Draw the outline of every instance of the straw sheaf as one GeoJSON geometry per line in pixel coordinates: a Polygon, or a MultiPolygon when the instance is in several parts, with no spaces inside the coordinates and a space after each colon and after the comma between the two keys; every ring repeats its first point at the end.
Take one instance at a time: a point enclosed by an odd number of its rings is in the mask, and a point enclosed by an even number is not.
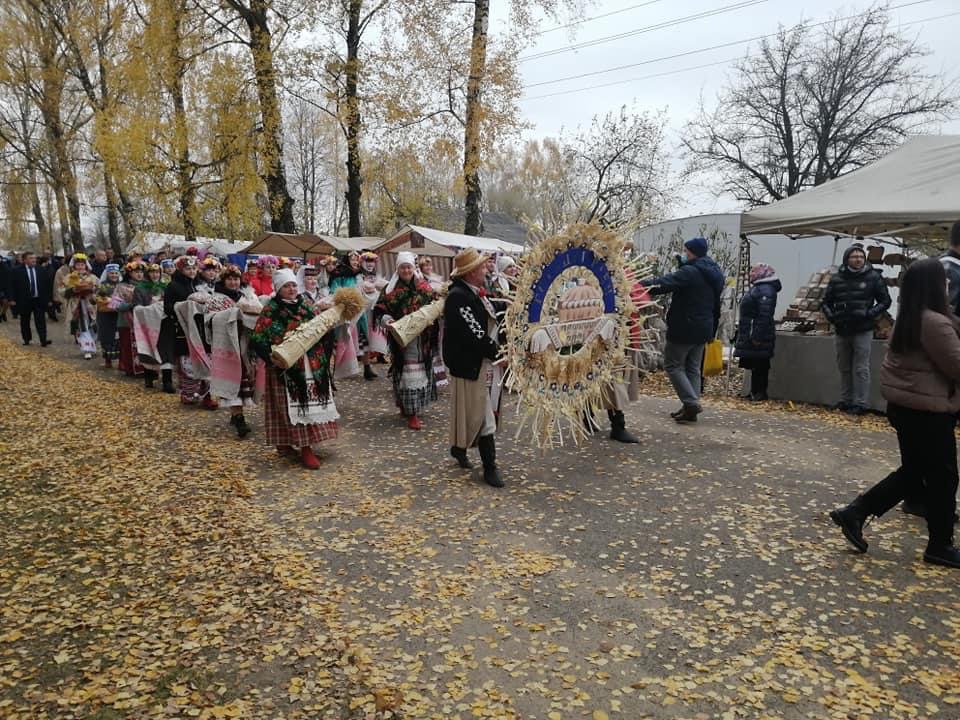
{"type": "Polygon", "coordinates": [[[363,310],[365,306],[365,301],[360,291],[353,287],[342,287],[335,292],[333,298],[334,306],[340,308],[343,320],[351,320],[357,317],[363,310]]]}
{"type": "Polygon", "coordinates": [[[577,224],[554,236],[542,240],[522,257],[515,295],[505,317],[507,342],[502,354],[509,360],[509,387],[519,394],[520,422],[517,435],[527,430],[536,446],[545,447],[563,443],[565,434],[576,443],[584,436],[583,417],[585,412],[596,412],[602,408],[609,385],[621,378],[627,367],[627,351],[631,326],[636,322],[630,318],[638,309],[631,298],[632,286],[649,275],[649,268],[631,264],[624,257],[625,241],[616,232],[596,225],[577,224]],[[616,312],[604,316],[615,324],[612,336],[607,342],[597,336],[571,355],[562,355],[552,347],[539,354],[528,353],[530,338],[544,323],[529,323],[529,308],[533,298],[534,288],[548,264],[560,253],[575,247],[588,248],[604,262],[613,280],[616,312]]]}

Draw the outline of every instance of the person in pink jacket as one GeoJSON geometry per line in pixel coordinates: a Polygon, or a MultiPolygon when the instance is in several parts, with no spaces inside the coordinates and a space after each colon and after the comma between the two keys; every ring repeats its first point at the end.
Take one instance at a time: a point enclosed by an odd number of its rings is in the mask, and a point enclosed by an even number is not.
{"type": "Polygon", "coordinates": [[[841,529],[848,542],[860,553],[866,552],[868,544],[863,535],[863,526],[869,516],[881,516],[907,498],[921,497],[926,510],[928,542],[923,558],[924,562],[960,569],[960,551],[953,544],[958,478],[957,453],[955,430],[957,414],[960,410],[960,343],[956,318],[948,305],[945,270],[936,258],[928,258],[912,263],[903,276],[899,299],[899,311],[887,354],[881,369],[881,388],[887,403],[887,418],[897,433],[901,459],[901,466],[848,505],[830,512],[830,517],[841,529]]]}

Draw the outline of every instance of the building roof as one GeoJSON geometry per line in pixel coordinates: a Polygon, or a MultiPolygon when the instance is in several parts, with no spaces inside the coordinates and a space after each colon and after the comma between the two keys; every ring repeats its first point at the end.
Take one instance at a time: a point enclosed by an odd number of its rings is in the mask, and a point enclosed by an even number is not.
{"type": "MultiPolygon", "coordinates": [[[[510,243],[523,246],[529,245],[529,234],[526,228],[504,213],[494,212],[483,212],[481,218],[481,232],[482,236],[494,238],[510,243]]],[[[438,224],[445,228],[463,229],[465,222],[465,212],[461,209],[445,209],[436,211],[438,224]]]]}

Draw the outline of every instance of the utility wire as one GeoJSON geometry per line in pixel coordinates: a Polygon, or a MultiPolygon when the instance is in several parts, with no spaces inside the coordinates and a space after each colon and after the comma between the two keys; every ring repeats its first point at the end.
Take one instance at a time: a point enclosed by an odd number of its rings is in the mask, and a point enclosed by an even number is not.
{"type": "Polygon", "coordinates": [[[735,57],[726,60],[713,62],[694,66],[620,80],[607,83],[574,89],[561,91],[535,96],[522,98],[522,100],[535,100],[597,89],[643,80],[651,79],[723,65],[727,65],[741,58],[735,57]]]}
{"type": "Polygon", "coordinates": [[[539,59],[598,45],[658,30],[681,25],[698,20],[731,12],[766,2],[768,0],[746,0],[734,4],[674,19],[628,31],[558,48],[520,57],[519,62],[539,59]]]}
{"type": "MultiPolygon", "coordinates": [[[[676,70],[625,79],[602,84],[555,92],[542,95],[522,98],[522,100],[534,100],[588,91],[596,89],[666,76],[715,66],[726,65],[742,58],[737,57],[727,60],[714,62],[676,70]]],[[[925,23],[960,15],[960,11],[942,15],[925,18],[900,24],[906,26],[925,23]]],[[[756,57],[752,55],[746,55],[747,58],[756,57]]]]}
{"type": "MultiPolygon", "coordinates": [[[[779,31],[766,34],[669,55],[653,58],[638,62],[575,75],[524,85],[524,89],[560,83],[569,80],[591,77],[625,69],[642,66],[654,63],[702,53],[770,38],[777,35],[779,31]]],[[[867,15],[869,11],[810,25],[806,27],[818,27],[830,24],[834,22],[848,20],[867,15]]],[[[894,10],[928,3],[934,0],[914,0],[916,1],[886,8],[890,10],[894,10]]],[[[805,25],[800,23],[788,29],[793,30],[805,25]]],[[[940,18],[929,18],[925,20],[915,22],[924,22],[940,18]]]]}
{"type": "Polygon", "coordinates": [[[586,18],[550,28],[536,33],[537,37],[545,35],[552,32],[585,24],[585,23],[623,13],[665,1],[663,0],[646,0],[648,1],[617,10],[586,18]]]}

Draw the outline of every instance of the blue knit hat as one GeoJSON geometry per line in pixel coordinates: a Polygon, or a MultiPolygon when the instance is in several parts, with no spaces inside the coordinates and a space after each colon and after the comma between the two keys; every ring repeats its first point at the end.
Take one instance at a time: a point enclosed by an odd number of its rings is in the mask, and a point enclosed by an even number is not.
{"type": "Polygon", "coordinates": [[[685,242],[684,247],[689,250],[697,257],[703,257],[707,254],[708,248],[708,243],[706,239],[701,237],[695,237],[685,242]]]}

